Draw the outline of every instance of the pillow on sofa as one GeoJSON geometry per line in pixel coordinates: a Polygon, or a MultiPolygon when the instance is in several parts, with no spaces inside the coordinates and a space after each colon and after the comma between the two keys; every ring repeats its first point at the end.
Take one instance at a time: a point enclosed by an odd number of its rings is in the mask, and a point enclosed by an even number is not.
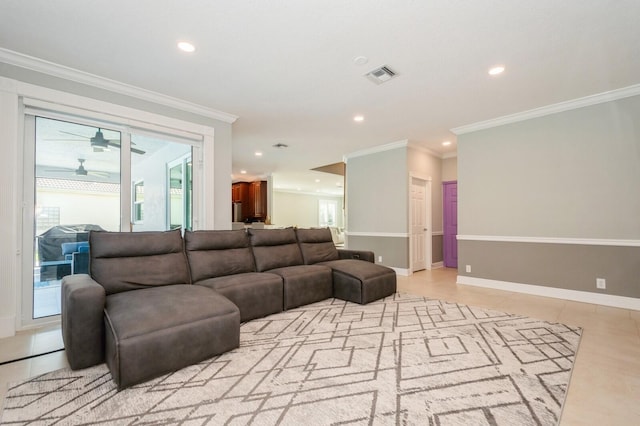
{"type": "Polygon", "coordinates": [[[257,272],[261,272],[289,266],[302,265],[303,261],[295,232],[293,228],[278,229],[255,229],[249,228],[248,231],[256,265],[257,272]]]}
{"type": "Polygon", "coordinates": [[[313,264],[325,261],[338,260],[339,256],[338,252],[334,244],[331,232],[329,228],[319,228],[317,229],[296,229],[296,233],[297,237],[305,264],[313,264]]]}
{"type": "Polygon", "coordinates": [[[249,238],[244,230],[222,230],[190,231],[186,230],[184,236],[186,252],[189,262],[193,283],[204,279],[250,272],[255,272],[255,265],[249,242],[249,238]]]}
{"type": "Polygon", "coordinates": [[[180,230],[162,232],[117,232],[91,231],[89,236],[90,252],[90,274],[92,278],[103,286],[107,295],[119,292],[155,286],[190,283],[189,271],[180,230]]]}

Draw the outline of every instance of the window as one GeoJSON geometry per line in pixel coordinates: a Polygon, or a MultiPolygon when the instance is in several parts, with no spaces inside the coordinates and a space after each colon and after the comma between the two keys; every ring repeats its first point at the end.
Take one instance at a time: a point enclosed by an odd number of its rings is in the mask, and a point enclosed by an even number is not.
{"type": "Polygon", "coordinates": [[[132,222],[135,224],[139,224],[143,222],[144,216],[144,181],[134,182],[132,193],[133,208],[132,211],[132,222]]]}
{"type": "Polygon", "coordinates": [[[337,200],[319,200],[319,227],[333,227],[337,226],[337,200]]]}

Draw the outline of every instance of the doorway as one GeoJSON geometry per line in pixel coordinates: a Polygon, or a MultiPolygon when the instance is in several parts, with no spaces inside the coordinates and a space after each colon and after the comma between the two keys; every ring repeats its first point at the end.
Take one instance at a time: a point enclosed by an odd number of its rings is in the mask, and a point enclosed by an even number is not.
{"type": "Polygon", "coordinates": [[[432,262],[431,225],[431,184],[430,180],[412,176],[410,184],[410,267],[411,273],[426,269],[431,269],[432,262]]]}
{"type": "Polygon", "coordinates": [[[77,119],[25,114],[24,182],[23,285],[21,311],[23,325],[60,314],[60,295],[62,278],[68,275],[89,273],[89,246],[88,237],[90,231],[126,231],[165,230],[178,227],[191,230],[192,219],[192,175],[191,158],[196,147],[187,142],[173,140],[159,134],[137,134],[124,127],[77,119]],[[172,214],[172,210],[177,203],[181,206],[172,214]]]}

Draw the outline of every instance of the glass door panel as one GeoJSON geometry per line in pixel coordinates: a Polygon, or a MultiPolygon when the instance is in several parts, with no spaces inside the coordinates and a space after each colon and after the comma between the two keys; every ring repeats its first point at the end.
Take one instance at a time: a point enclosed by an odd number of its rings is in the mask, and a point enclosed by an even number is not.
{"type": "Polygon", "coordinates": [[[92,230],[120,231],[120,132],[112,130],[46,118],[35,117],[35,170],[33,288],[32,319],[60,314],[60,285],[63,276],[88,272],[88,232],[92,230]]]}
{"type": "Polygon", "coordinates": [[[185,165],[191,163],[192,149],[191,145],[161,138],[138,134],[132,134],[131,186],[132,190],[131,227],[132,231],[158,231],[178,228],[191,229],[191,208],[192,203],[191,194],[191,169],[185,165]],[[137,154],[134,149],[146,153],[143,155],[137,154]]]}

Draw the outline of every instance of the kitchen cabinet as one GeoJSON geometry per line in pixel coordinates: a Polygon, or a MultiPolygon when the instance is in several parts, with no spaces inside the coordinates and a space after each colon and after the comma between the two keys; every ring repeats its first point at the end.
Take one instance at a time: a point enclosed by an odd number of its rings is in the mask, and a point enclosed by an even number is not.
{"type": "Polygon", "coordinates": [[[251,183],[251,192],[253,200],[253,218],[259,221],[264,221],[267,216],[267,181],[256,181],[251,183]]]}
{"type": "Polygon", "coordinates": [[[246,222],[265,221],[267,214],[267,181],[256,181],[254,182],[238,182],[232,184],[232,203],[241,203],[242,221],[246,222]]]}

